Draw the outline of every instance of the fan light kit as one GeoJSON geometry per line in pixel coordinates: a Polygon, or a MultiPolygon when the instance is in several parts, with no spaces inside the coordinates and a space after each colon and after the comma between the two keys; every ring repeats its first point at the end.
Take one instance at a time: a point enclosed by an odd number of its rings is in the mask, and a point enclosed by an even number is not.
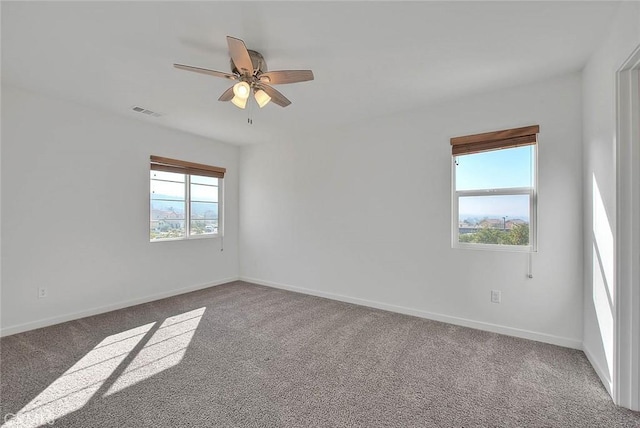
{"type": "Polygon", "coordinates": [[[261,109],[272,101],[282,107],[289,106],[292,102],[270,85],[294,83],[313,80],[314,76],[311,70],[282,70],[268,72],[265,59],[259,52],[247,49],[243,41],[227,35],[227,40],[231,62],[231,73],[227,73],[208,69],[178,64],[174,64],[175,68],[239,81],[229,88],[219,97],[219,101],[230,101],[239,108],[245,109],[252,93],[255,100],[261,109]]]}

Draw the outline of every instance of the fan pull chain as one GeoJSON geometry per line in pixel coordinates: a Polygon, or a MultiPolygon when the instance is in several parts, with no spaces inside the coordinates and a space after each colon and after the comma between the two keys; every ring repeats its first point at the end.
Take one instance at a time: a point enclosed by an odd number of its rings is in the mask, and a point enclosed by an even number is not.
{"type": "MultiPolygon", "coordinates": [[[[251,101],[251,99],[247,100],[247,101],[249,105],[247,110],[248,114],[247,123],[250,125],[254,124],[253,123],[252,115],[253,111],[253,104],[251,101]]],[[[251,98],[250,96],[249,98],[251,98]]]]}

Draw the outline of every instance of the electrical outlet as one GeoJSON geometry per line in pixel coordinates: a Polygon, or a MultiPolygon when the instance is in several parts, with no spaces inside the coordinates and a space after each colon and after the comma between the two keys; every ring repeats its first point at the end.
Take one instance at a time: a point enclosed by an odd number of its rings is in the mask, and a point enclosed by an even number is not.
{"type": "Polygon", "coordinates": [[[46,287],[39,287],[38,290],[38,298],[46,298],[48,295],[48,291],[46,287]]]}
{"type": "Polygon", "coordinates": [[[491,302],[494,303],[501,303],[501,291],[497,290],[491,290],[491,302]]]}

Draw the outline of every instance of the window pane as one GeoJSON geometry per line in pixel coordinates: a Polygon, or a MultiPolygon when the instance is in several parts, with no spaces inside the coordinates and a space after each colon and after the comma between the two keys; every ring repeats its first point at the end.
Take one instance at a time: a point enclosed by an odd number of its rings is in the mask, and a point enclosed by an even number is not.
{"type": "Polygon", "coordinates": [[[191,228],[190,235],[214,234],[218,233],[218,203],[191,202],[191,228]]]}
{"type": "Polygon", "coordinates": [[[218,220],[191,220],[191,235],[197,235],[218,234],[218,220]]]}
{"type": "Polygon", "coordinates": [[[151,199],[156,200],[185,200],[185,187],[184,183],[178,183],[166,181],[162,181],[153,179],[150,182],[150,193],[151,199]]]}
{"type": "Polygon", "coordinates": [[[199,201],[218,202],[218,187],[216,186],[205,185],[195,184],[191,184],[191,201],[199,201]]]}
{"type": "Polygon", "coordinates": [[[162,219],[185,219],[185,206],[184,201],[173,201],[155,200],[151,200],[151,220],[162,219]]]}
{"type": "Polygon", "coordinates": [[[150,224],[150,240],[177,238],[185,238],[185,219],[174,219],[151,219],[150,224]]]}
{"type": "Polygon", "coordinates": [[[153,179],[181,182],[184,183],[185,181],[185,174],[176,173],[160,171],[150,170],[150,178],[153,179]]]}
{"type": "Polygon", "coordinates": [[[192,175],[191,178],[191,183],[200,184],[204,184],[217,186],[218,184],[218,178],[213,177],[209,177],[192,175]]]}
{"type": "Polygon", "coordinates": [[[513,148],[459,156],[457,157],[456,174],[456,190],[468,190],[485,189],[527,187],[533,187],[532,160],[535,146],[525,146],[513,148]]]}
{"type": "Polygon", "coordinates": [[[218,219],[218,203],[200,202],[191,202],[191,220],[201,219],[214,220],[218,219]]]}
{"type": "Polygon", "coordinates": [[[530,200],[529,195],[493,195],[491,196],[471,196],[459,197],[459,242],[470,243],[529,246],[530,200]]]}
{"type": "Polygon", "coordinates": [[[156,200],[150,199],[150,240],[158,239],[177,238],[185,236],[185,201],[156,200]]]}

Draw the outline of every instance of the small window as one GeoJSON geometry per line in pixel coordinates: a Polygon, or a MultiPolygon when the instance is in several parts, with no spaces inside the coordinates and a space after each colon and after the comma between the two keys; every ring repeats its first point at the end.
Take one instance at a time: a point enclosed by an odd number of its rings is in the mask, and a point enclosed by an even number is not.
{"type": "Polygon", "coordinates": [[[536,181],[537,140],[538,125],[530,127],[452,138],[452,183],[453,203],[452,236],[453,246],[458,248],[499,249],[519,251],[536,251],[536,208],[537,202],[536,181]]]}
{"type": "Polygon", "coordinates": [[[220,236],[222,232],[222,183],[226,170],[223,168],[159,157],[151,155],[150,174],[150,241],[171,240],[220,236]]]}

